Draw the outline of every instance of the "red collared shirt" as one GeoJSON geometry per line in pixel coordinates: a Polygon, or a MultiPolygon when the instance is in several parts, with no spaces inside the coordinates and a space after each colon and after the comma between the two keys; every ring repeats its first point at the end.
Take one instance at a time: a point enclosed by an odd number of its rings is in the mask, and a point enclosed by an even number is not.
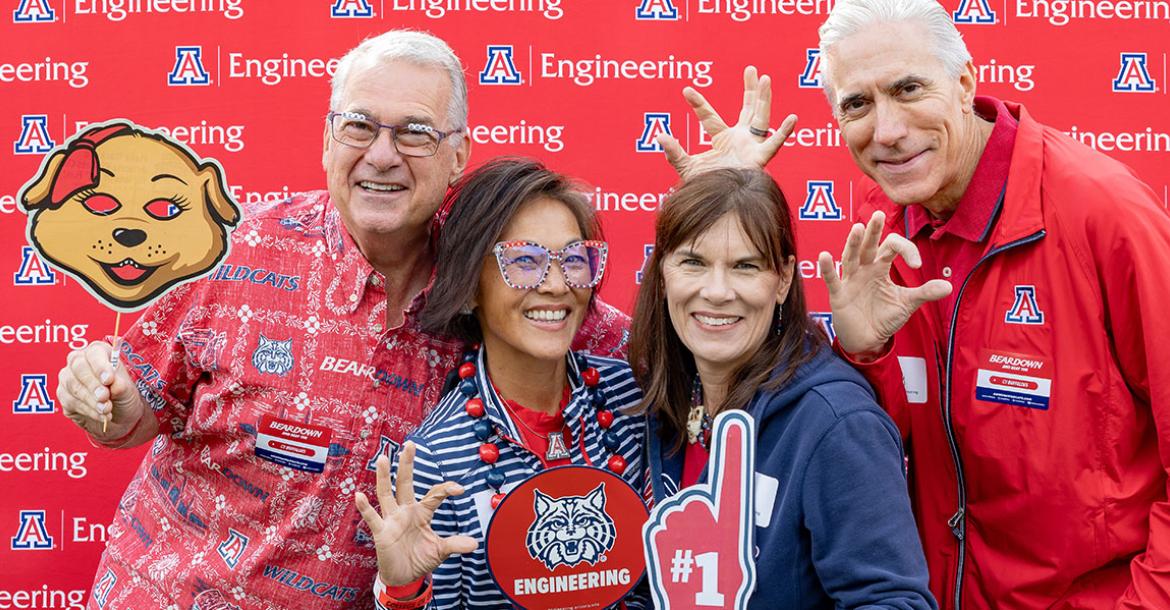
{"type": "MultiPolygon", "coordinates": [[[[116,511],[107,547],[97,574],[90,608],[183,608],[324,610],[372,607],[371,588],[377,566],[368,531],[353,505],[355,490],[374,498],[374,458],[395,451],[438,401],[445,373],[458,363],[462,345],[423,334],[416,319],[426,294],[416,295],[397,328],[384,328],[387,304],[383,278],[370,266],[344,228],[326,193],[316,191],[250,214],[233,234],[231,254],[211,278],[186,285],[159,300],[124,337],[123,360],[158,417],[161,430],[116,511]],[[306,443],[271,438],[276,429],[305,434],[306,443]]],[[[577,337],[574,348],[623,357],[629,318],[600,302],[577,337]]]]}
{"type": "Polygon", "coordinates": [[[936,317],[940,345],[946,345],[955,301],[964,279],[968,276],[984,253],[1006,183],[1018,124],[1000,100],[978,96],[975,100],[975,112],[981,117],[994,123],[994,127],[971,180],[953,215],[945,221],[935,218],[921,205],[910,205],[906,211],[906,234],[920,250],[926,276],[950,281],[955,288],[948,297],[924,306],[928,314],[936,317]]]}

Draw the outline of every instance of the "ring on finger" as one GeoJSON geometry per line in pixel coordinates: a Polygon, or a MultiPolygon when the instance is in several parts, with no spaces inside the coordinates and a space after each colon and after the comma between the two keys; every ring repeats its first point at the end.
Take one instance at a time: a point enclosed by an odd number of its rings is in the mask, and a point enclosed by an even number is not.
{"type": "Polygon", "coordinates": [[[749,132],[756,136],[761,137],[768,137],[768,129],[763,129],[757,128],[753,126],[749,126],[749,132]]]}

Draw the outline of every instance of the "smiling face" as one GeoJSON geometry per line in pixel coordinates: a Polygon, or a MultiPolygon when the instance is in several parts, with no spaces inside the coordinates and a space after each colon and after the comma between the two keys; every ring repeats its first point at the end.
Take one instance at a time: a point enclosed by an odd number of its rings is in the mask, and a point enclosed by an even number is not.
{"type": "Polygon", "coordinates": [[[671,324],[682,342],[692,353],[699,373],[705,379],[724,380],[758,351],[773,328],[775,308],[787,298],[793,272],[791,259],[782,270],[775,270],[754,245],[734,214],[726,214],[689,244],[684,244],[667,255],[662,262],[662,275],[671,324]]]}
{"type": "Polygon", "coordinates": [[[881,187],[888,198],[901,205],[922,204],[935,212],[958,202],[976,166],[980,149],[971,107],[976,89],[973,67],[969,62],[960,76],[950,76],[932,50],[931,36],[925,25],[913,22],[879,23],[844,38],[830,48],[827,78],[834,93],[835,113],[845,141],[858,167],[881,187]]]}
{"type": "MultiPolygon", "coordinates": [[[[510,287],[505,283],[494,255],[484,256],[479,279],[479,286],[473,306],[483,334],[483,344],[494,366],[533,366],[562,361],[584,319],[592,293],[592,289],[572,288],[566,285],[560,266],[552,260],[545,281],[535,289],[518,289],[510,287]]],[[[522,205],[500,235],[498,241],[530,241],[554,250],[584,238],[576,217],[563,202],[541,196],[522,205]]]]}
{"type": "Polygon", "coordinates": [[[30,234],[33,242],[48,260],[84,281],[98,296],[119,309],[139,309],[173,285],[209,271],[227,252],[225,221],[233,225],[238,218],[238,210],[221,188],[217,169],[209,164],[201,166],[183,150],[153,137],[119,135],[96,146],[96,154],[101,163],[97,185],[74,194],[57,208],[39,208],[31,219],[30,234]]]}
{"type": "MultiPolygon", "coordinates": [[[[467,161],[469,146],[467,137],[448,138],[441,142],[435,155],[428,157],[405,157],[398,153],[388,130],[382,129],[373,143],[363,150],[333,140],[327,123],[324,135],[323,164],[327,174],[330,195],[347,228],[364,252],[376,247],[380,239],[395,234],[424,235],[449,186],[461,173],[467,161]]],[[[459,126],[447,125],[451,86],[446,74],[440,69],[397,61],[353,71],[348,77],[336,111],[357,113],[385,125],[425,124],[444,132],[459,126]]]]}

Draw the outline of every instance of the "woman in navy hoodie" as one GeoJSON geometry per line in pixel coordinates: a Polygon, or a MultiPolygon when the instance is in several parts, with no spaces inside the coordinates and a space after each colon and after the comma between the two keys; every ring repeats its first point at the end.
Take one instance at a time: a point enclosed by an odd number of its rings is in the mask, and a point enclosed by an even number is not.
{"type": "Polygon", "coordinates": [[[757,431],[757,482],[757,490],[775,490],[773,498],[757,498],[757,506],[772,506],[770,514],[757,516],[755,562],[759,578],[749,604],[754,608],[869,608],[936,609],[928,587],[928,573],[908,499],[900,435],[862,377],[832,353],[823,334],[807,314],[800,278],[794,272],[796,248],[789,208],[776,183],[762,171],[722,169],[704,173],[687,181],[666,201],[656,221],[656,245],[645,270],[635,310],[630,355],[648,413],[647,450],[655,502],[705,479],[711,419],[723,410],[742,409],[755,418],[757,431]]]}

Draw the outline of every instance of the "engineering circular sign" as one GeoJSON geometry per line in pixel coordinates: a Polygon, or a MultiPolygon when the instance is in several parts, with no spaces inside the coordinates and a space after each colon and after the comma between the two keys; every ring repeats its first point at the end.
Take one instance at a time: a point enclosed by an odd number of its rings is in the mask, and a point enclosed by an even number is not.
{"type": "Polygon", "coordinates": [[[565,466],[542,471],[513,489],[498,505],[489,524],[485,543],[488,566],[494,580],[509,599],[526,610],[555,610],[605,608],[617,603],[638,584],[645,570],[641,529],[648,517],[648,511],[638,493],[625,481],[609,471],[585,466],[565,466]]]}

